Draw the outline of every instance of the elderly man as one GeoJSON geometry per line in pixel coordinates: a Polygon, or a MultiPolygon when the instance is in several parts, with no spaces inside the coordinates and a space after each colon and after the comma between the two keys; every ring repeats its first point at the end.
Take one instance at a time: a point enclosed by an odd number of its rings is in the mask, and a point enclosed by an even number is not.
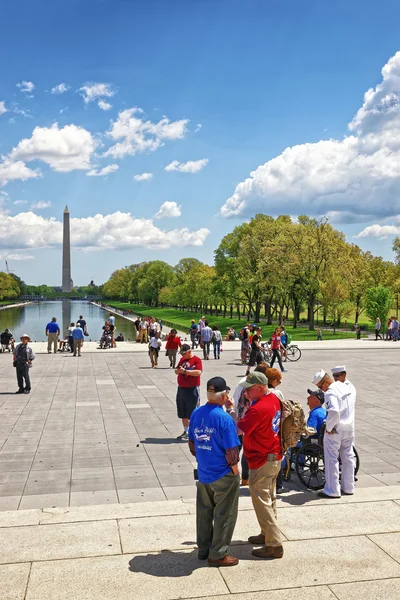
{"type": "Polygon", "coordinates": [[[31,389],[31,385],[29,373],[29,370],[35,357],[35,355],[32,349],[28,344],[31,340],[27,334],[25,334],[20,337],[21,343],[16,346],[13,352],[13,356],[14,366],[16,367],[16,371],[18,386],[18,390],[15,394],[23,394],[21,393],[29,394],[31,389]],[[24,380],[25,382],[25,388],[24,385],[24,380]]]}
{"type": "Polygon", "coordinates": [[[237,435],[235,422],[223,409],[230,389],[222,377],[214,377],[207,382],[207,404],[195,410],[191,416],[189,432],[189,449],[196,458],[198,465],[198,478],[196,508],[198,559],[208,561],[209,566],[224,567],[238,565],[238,559],[228,554],[238,514],[239,488],[239,473],[238,466],[240,441],[237,435]]]}
{"type": "Polygon", "coordinates": [[[327,413],[326,428],[324,438],[325,487],[323,491],[317,494],[322,498],[339,498],[342,494],[351,496],[354,492],[354,454],[353,450],[354,436],[354,417],[355,397],[350,387],[341,381],[335,381],[321,369],[313,378],[313,384],[324,392],[327,413]],[[341,483],[339,479],[339,455],[342,465],[341,483]]]}
{"type": "Polygon", "coordinates": [[[60,329],[56,321],[58,320],[54,316],[51,321],[46,326],[45,334],[48,338],[47,351],[51,354],[51,347],[53,343],[54,349],[54,353],[57,353],[58,338],[60,334],[60,329]]]}
{"type": "Polygon", "coordinates": [[[181,358],[174,373],[178,376],[178,387],[176,399],[178,417],[182,420],[184,430],[182,434],[176,438],[179,440],[188,440],[188,435],[190,418],[193,412],[200,405],[200,379],[202,371],[202,363],[201,359],[194,355],[189,344],[182,344],[180,352],[181,358]]]}
{"type": "Polygon", "coordinates": [[[252,554],[258,557],[267,559],[282,558],[283,554],[282,536],[277,523],[276,500],[276,480],[280,470],[282,457],[280,434],[281,408],[281,402],[274,393],[268,389],[268,379],[262,372],[252,372],[240,385],[247,390],[247,397],[251,404],[243,418],[237,423],[239,430],[244,433],[244,453],[249,465],[249,486],[253,504],[261,531],[259,535],[249,537],[249,542],[255,545],[263,545],[263,547],[253,550],[252,554]]]}
{"type": "Polygon", "coordinates": [[[327,415],[327,411],[323,407],[325,400],[324,393],[320,390],[314,390],[308,389],[307,404],[310,410],[307,422],[308,427],[316,430],[316,434],[309,437],[313,438],[318,438],[320,434],[323,423],[326,421],[327,415]]]}

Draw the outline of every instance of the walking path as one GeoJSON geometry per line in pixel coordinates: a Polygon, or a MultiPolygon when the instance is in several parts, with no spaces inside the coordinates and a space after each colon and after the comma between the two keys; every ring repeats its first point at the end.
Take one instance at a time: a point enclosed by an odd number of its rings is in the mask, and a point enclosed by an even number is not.
{"type": "Polygon", "coordinates": [[[132,600],[176,600],[184,598],[197,598],[211,600],[278,600],[289,595],[297,600],[397,600],[400,596],[400,486],[358,489],[355,496],[333,501],[318,499],[294,492],[278,501],[279,522],[285,539],[283,560],[261,561],[251,555],[252,548],[246,541],[248,536],[259,533],[250,498],[242,498],[231,552],[240,559],[239,565],[231,568],[210,568],[205,561],[198,561],[195,540],[195,501],[171,501],[105,506],[21,511],[0,513],[0,597],[4,600],[132,600]]]}
{"type": "MultiPolygon", "coordinates": [[[[232,550],[241,560],[237,568],[213,569],[198,560],[195,548],[195,483],[193,479],[194,462],[186,444],[175,439],[182,429],[175,408],[176,377],[162,353],[159,370],[150,369],[148,354],[134,344],[126,344],[127,350],[89,351],[86,343],[83,356],[38,354],[31,373],[33,386],[31,395],[16,396],[15,374],[9,354],[0,355],[0,600],[132,600],[194,598],[227,600],[240,593],[241,600],[278,600],[289,593],[298,600],[398,600],[400,593],[400,444],[398,429],[400,414],[397,391],[390,383],[398,379],[398,346],[390,344],[378,369],[375,354],[358,348],[348,353],[347,348],[306,351],[299,362],[289,364],[281,387],[286,397],[299,400],[305,405],[306,391],[316,370],[344,362],[358,391],[356,415],[356,443],[361,462],[355,496],[332,501],[319,499],[295,481],[285,485],[292,490],[278,499],[279,521],[286,539],[284,559],[270,562],[254,559],[246,538],[258,531],[247,488],[241,489],[240,512],[232,550]]],[[[205,383],[211,376],[222,375],[233,389],[244,372],[234,352],[224,352],[220,361],[205,361],[201,399],[205,401],[205,383]]]]}

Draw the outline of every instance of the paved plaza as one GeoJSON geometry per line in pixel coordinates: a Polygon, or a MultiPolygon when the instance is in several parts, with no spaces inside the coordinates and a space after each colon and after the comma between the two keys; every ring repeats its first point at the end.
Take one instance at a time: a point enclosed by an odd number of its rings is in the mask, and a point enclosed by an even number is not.
{"type": "MultiPolygon", "coordinates": [[[[88,344],[82,358],[61,354],[38,353],[32,372],[32,394],[24,396],[16,395],[15,374],[9,354],[0,354],[0,596],[1,600],[132,600],[194,598],[229,600],[276,600],[289,593],[298,600],[398,600],[400,593],[400,439],[398,432],[400,408],[395,386],[400,355],[397,347],[304,350],[300,362],[289,364],[281,387],[286,397],[304,401],[311,377],[320,367],[327,368],[345,362],[350,376],[358,390],[356,445],[360,455],[361,464],[355,496],[332,501],[320,499],[291,481],[291,491],[278,500],[279,520],[284,536],[285,555],[281,561],[261,561],[253,558],[247,536],[259,533],[247,488],[242,489],[239,516],[231,552],[241,559],[238,567],[216,570],[197,560],[195,545],[195,484],[193,478],[193,462],[186,443],[175,441],[182,428],[175,411],[176,378],[163,352],[158,370],[151,369],[145,348],[125,345],[121,350],[97,351],[88,344]]],[[[222,374],[233,388],[244,373],[236,350],[225,351],[221,360],[204,362],[202,399],[207,378],[222,374]]]]}

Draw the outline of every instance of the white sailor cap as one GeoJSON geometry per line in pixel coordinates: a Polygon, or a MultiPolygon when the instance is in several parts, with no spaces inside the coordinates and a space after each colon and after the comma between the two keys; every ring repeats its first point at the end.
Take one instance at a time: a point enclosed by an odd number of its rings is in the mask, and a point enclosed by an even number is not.
{"type": "Polygon", "coordinates": [[[337,366],[331,369],[332,374],[334,374],[339,373],[346,372],[346,366],[344,365],[340,365],[342,366],[337,366]]]}
{"type": "Polygon", "coordinates": [[[322,380],[326,374],[324,370],[322,369],[320,369],[314,376],[312,380],[312,382],[314,385],[318,385],[322,380]]]}

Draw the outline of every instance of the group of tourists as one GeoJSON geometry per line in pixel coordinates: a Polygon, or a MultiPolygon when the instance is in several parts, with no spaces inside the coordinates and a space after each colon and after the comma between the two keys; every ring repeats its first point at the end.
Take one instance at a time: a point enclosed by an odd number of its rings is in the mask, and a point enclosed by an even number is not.
{"type": "MultiPolygon", "coordinates": [[[[262,331],[260,327],[254,324],[248,324],[240,331],[241,347],[241,362],[248,365],[246,374],[250,374],[250,369],[264,360],[261,343],[262,337],[262,331]],[[250,356],[248,360],[248,353],[250,349],[250,356]]],[[[283,366],[283,361],[286,361],[286,347],[290,342],[289,335],[286,331],[284,325],[276,328],[269,342],[271,347],[272,355],[271,368],[277,359],[280,368],[282,372],[288,371],[283,366]]]]}
{"type": "Polygon", "coordinates": [[[376,318],[375,327],[375,340],[382,339],[389,341],[398,342],[400,335],[400,326],[398,318],[393,316],[388,319],[386,326],[386,330],[383,338],[382,324],[380,318],[376,318]]]}
{"type": "Polygon", "coordinates": [[[71,322],[65,333],[65,337],[59,340],[61,333],[60,328],[57,322],[57,318],[53,317],[51,321],[46,325],[45,332],[47,339],[47,350],[48,354],[51,354],[53,349],[54,353],[65,350],[70,351],[75,356],[81,357],[81,351],[84,341],[84,337],[88,335],[86,321],[81,314],[76,322],[71,322]]]}
{"type": "MultiPolygon", "coordinates": [[[[282,376],[279,371],[260,361],[254,372],[245,375],[230,398],[230,388],[223,377],[213,377],[207,383],[207,403],[200,407],[199,385],[203,368],[201,359],[193,354],[192,349],[187,343],[180,348],[181,358],[175,371],[178,377],[178,387],[176,399],[178,417],[182,420],[184,431],[177,439],[188,441],[190,451],[197,459],[197,497],[196,501],[198,558],[216,567],[237,565],[239,560],[228,553],[237,520],[240,484],[249,486],[252,501],[261,532],[247,539],[255,547],[251,554],[264,559],[278,559],[283,557],[282,535],[278,525],[276,503],[283,456],[282,426],[284,422],[283,395],[278,389],[282,376]],[[239,465],[242,450],[241,477],[239,465]]],[[[331,499],[354,494],[354,413],[356,397],[355,386],[347,379],[346,366],[333,367],[329,376],[321,368],[312,379],[315,390],[308,389],[307,403],[310,410],[307,422],[309,431],[315,436],[319,436],[325,422],[324,440],[325,488],[318,496],[331,499]],[[341,462],[341,477],[339,477],[339,458],[341,462]]]]}

